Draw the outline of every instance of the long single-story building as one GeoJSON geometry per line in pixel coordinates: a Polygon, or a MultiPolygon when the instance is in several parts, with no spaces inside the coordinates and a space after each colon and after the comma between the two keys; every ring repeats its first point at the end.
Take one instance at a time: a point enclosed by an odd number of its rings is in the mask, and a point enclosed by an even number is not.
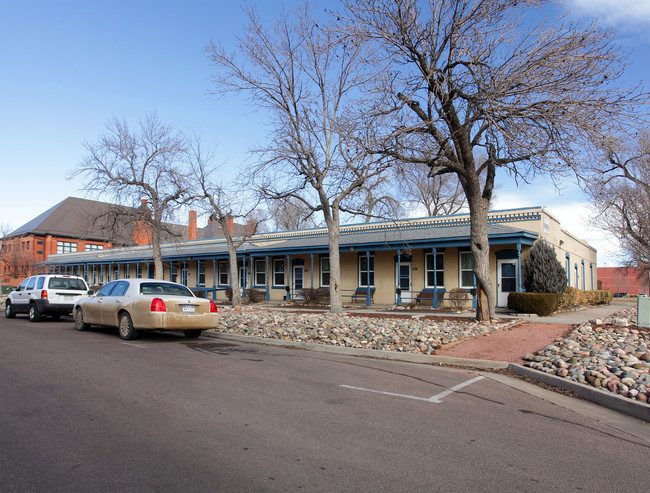
{"type": "MultiPolygon", "coordinates": [[[[475,280],[472,270],[473,260],[470,248],[469,214],[452,215],[340,226],[341,273],[344,302],[354,301],[367,304],[404,304],[425,300],[436,308],[450,290],[460,287],[475,296],[475,280]]],[[[522,290],[522,263],[535,242],[543,238],[553,246],[561,263],[565,266],[570,285],[582,290],[591,290],[597,287],[597,253],[595,249],[562,228],[558,220],[541,207],[489,212],[488,233],[490,245],[490,265],[498,306],[506,306],[509,292],[522,290]]],[[[258,234],[249,238],[238,250],[240,288],[256,288],[269,302],[300,298],[305,288],[330,288],[330,271],[327,228],[258,234]]],[[[164,278],[182,283],[218,301],[227,299],[226,289],[230,288],[229,263],[226,241],[222,238],[207,239],[163,244],[164,278]]],[[[82,275],[92,285],[100,285],[121,277],[153,277],[153,259],[151,245],[53,255],[45,262],[49,270],[82,275]]]]}

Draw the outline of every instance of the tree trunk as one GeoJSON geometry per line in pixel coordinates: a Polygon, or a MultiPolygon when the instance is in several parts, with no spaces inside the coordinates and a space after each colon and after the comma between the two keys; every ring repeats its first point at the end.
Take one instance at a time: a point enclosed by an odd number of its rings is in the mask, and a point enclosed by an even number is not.
{"type": "MultiPolygon", "coordinates": [[[[160,231],[152,231],[152,244],[154,264],[154,275],[155,279],[163,280],[164,275],[161,246],[160,231]]],[[[170,275],[171,277],[171,270],[170,275]]]]}
{"type": "Polygon", "coordinates": [[[231,286],[232,296],[231,302],[233,307],[240,307],[242,303],[242,299],[239,284],[239,273],[237,257],[236,250],[233,245],[231,239],[228,244],[230,271],[231,286]]]}
{"type": "Polygon", "coordinates": [[[340,238],[339,234],[340,228],[337,220],[330,218],[327,222],[329,243],[330,269],[330,313],[343,313],[342,292],[341,278],[340,257],[339,242],[340,238]]]}
{"type": "Polygon", "coordinates": [[[470,235],[471,249],[474,261],[474,273],[476,281],[477,295],[477,306],[476,319],[482,321],[487,321],[495,319],[495,301],[494,292],[491,281],[490,270],[489,242],[487,228],[487,219],[490,201],[483,197],[478,187],[465,187],[470,211],[470,235]]]}

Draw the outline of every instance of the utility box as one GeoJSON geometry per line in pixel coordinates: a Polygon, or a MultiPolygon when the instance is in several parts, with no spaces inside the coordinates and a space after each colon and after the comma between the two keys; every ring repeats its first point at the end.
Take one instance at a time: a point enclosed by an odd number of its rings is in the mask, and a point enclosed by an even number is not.
{"type": "Polygon", "coordinates": [[[637,326],[639,327],[650,328],[650,297],[644,296],[638,296],[637,313],[637,326]]]}

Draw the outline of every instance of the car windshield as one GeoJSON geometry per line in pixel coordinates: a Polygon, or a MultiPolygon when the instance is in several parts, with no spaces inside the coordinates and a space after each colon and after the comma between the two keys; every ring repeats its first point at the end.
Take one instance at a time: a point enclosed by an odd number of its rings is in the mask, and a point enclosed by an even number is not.
{"type": "Polygon", "coordinates": [[[165,295],[188,296],[194,296],[190,290],[184,286],[175,284],[161,283],[152,282],[150,283],[142,283],[140,286],[140,294],[147,295],[165,295]]]}
{"type": "Polygon", "coordinates": [[[48,288],[51,289],[85,291],[87,288],[83,281],[81,279],[71,278],[60,278],[56,277],[50,279],[48,283],[48,288]]]}

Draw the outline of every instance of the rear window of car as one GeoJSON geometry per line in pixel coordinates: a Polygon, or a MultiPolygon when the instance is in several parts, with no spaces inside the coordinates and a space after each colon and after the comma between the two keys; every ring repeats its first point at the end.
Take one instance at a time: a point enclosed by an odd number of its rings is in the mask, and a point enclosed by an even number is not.
{"type": "Polygon", "coordinates": [[[55,277],[49,279],[48,285],[48,289],[71,290],[80,291],[85,291],[87,288],[83,280],[74,278],[63,278],[55,277]]]}
{"type": "Polygon", "coordinates": [[[152,283],[142,283],[140,286],[140,294],[147,295],[166,295],[189,296],[194,296],[192,292],[187,288],[185,286],[172,284],[150,282],[152,283]]]}

